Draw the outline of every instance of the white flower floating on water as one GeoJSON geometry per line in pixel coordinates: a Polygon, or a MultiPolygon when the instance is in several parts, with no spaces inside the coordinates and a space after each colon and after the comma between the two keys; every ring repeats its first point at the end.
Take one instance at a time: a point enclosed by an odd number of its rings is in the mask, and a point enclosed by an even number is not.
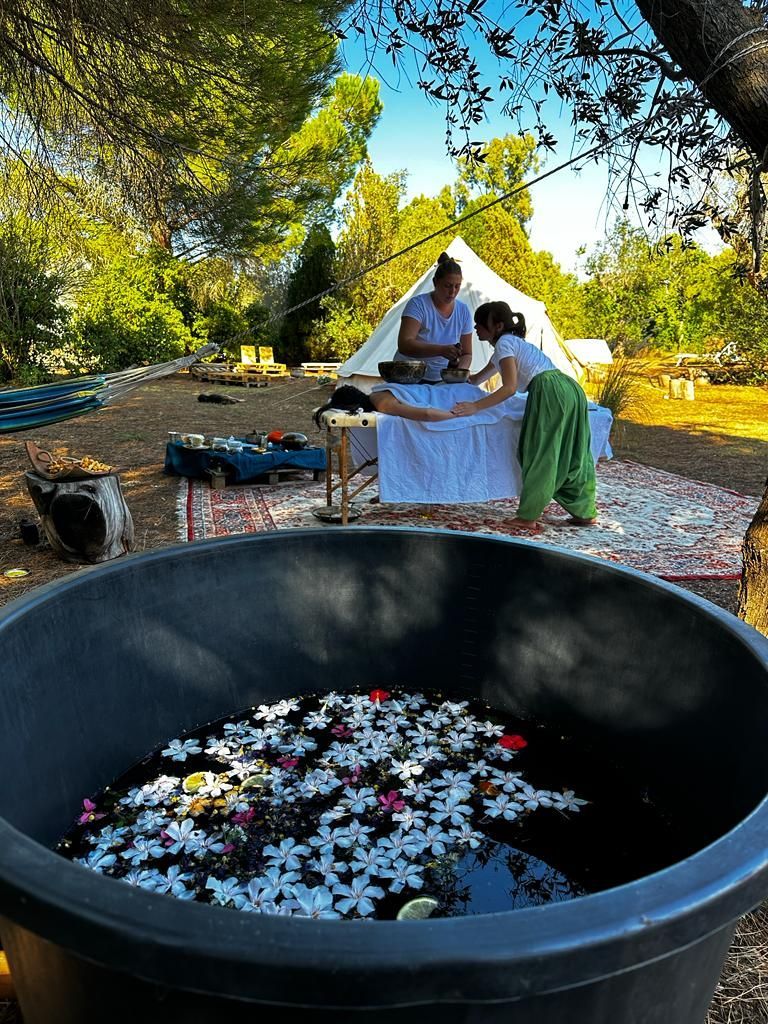
{"type": "Polygon", "coordinates": [[[172,739],[154,758],[158,777],[116,792],[111,786],[98,801],[85,800],[76,828],[59,847],[83,866],[155,893],[212,903],[250,913],[289,915],[318,919],[373,918],[384,905],[384,916],[426,917],[442,906],[428,889],[451,877],[466,851],[484,852],[500,842],[498,829],[520,829],[528,815],[544,807],[550,813],[577,812],[587,803],[568,788],[558,792],[537,788],[509,765],[528,744],[521,735],[505,733],[503,724],[473,715],[468,701],[434,701],[422,695],[375,689],[368,694],[331,693],[302,701],[292,698],[254,707],[249,717],[217,724],[215,734],[172,739]],[[182,777],[162,774],[163,763],[185,763],[182,777]]]}
{"type": "Polygon", "coordinates": [[[189,755],[200,753],[202,749],[198,742],[190,739],[186,740],[175,739],[170,741],[168,748],[162,751],[163,755],[169,757],[175,761],[185,761],[189,755]]]}

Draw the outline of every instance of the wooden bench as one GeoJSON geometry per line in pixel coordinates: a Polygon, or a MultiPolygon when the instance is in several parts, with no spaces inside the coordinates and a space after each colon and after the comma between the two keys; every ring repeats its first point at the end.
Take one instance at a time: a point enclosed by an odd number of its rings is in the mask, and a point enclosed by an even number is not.
{"type": "Polygon", "coordinates": [[[341,364],[337,362],[301,362],[301,368],[306,376],[327,376],[336,379],[338,375],[336,371],[338,370],[341,364]]]}

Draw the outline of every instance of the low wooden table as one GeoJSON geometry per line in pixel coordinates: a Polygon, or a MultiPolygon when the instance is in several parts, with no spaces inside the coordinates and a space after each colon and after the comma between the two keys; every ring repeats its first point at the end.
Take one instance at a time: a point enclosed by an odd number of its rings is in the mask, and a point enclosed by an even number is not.
{"type": "Polygon", "coordinates": [[[229,483],[242,484],[252,482],[265,476],[270,484],[277,483],[283,474],[311,471],[316,481],[325,470],[327,462],[325,449],[318,447],[308,447],[294,451],[284,451],[278,448],[266,453],[236,452],[223,452],[206,447],[192,448],[177,442],[167,442],[164,473],[196,478],[209,477],[214,486],[212,472],[224,473],[229,483]]]}

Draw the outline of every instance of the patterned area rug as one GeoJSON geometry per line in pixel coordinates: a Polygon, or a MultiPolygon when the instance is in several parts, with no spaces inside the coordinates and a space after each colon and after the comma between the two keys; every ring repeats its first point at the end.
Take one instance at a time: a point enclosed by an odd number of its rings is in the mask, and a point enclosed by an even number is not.
{"type": "MultiPolygon", "coordinates": [[[[638,569],[671,581],[705,579],[734,580],[740,576],[742,539],[760,499],[634,463],[615,460],[598,466],[598,497],[599,523],[592,527],[564,527],[565,513],[554,504],[544,512],[544,531],[532,538],[535,542],[560,546],[638,569]]],[[[236,534],[321,525],[311,510],[326,503],[324,484],[300,480],[269,486],[239,486],[213,491],[205,482],[184,478],[180,485],[179,511],[181,539],[190,541],[236,534]]],[[[356,523],[455,530],[510,536],[508,524],[517,508],[515,500],[463,505],[372,505],[367,496],[376,494],[373,487],[362,492],[355,504],[363,513],[356,523]]]]}

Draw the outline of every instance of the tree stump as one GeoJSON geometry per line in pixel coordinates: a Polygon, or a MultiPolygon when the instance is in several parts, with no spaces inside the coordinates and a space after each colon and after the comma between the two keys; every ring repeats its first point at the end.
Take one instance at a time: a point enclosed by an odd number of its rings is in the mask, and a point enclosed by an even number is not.
{"type": "Polygon", "coordinates": [[[742,548],[743,564],[739,596],[738,614],[740,618],[768,637],[768,480],[765,492],[745,536],[742,548]]]}
{"type": "Polygon", "coordinates": [[[64,561],[80,563],[98,563],[120,556],[133,548],[134,530],[131,514],[125,502],[118,474],[112,474],[80,480],[58,481],[47,480],[30,470],[25,474],[28,490],[38,512],[44,532],[54,552],[64,561]]]}

